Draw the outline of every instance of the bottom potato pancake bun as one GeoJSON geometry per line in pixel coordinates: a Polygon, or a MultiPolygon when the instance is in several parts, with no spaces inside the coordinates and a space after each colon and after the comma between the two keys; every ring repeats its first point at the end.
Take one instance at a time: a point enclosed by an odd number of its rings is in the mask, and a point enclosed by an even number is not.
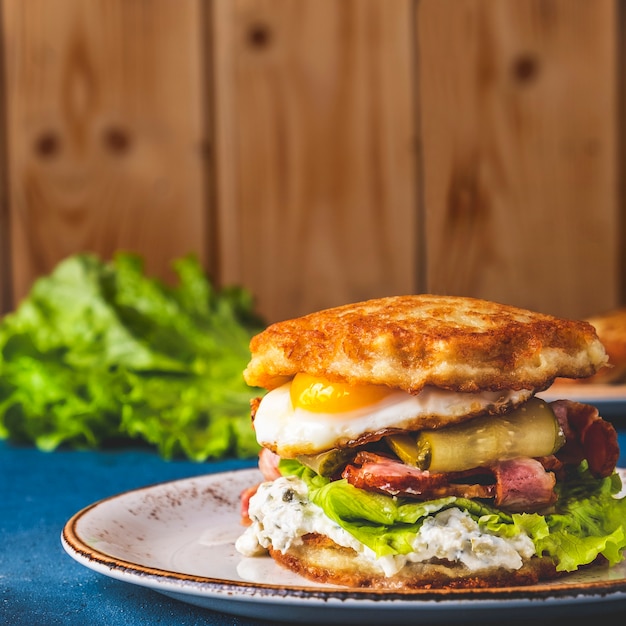
{"type": "Polygon", "coordinates": [[[265,480],[242,493],[242,518],[247,527],[236,543],[237,550],[247,556],[270,554],[276,562],[308,579],[340,585],[410,592],[416,588],[527,585],[595,563],[618,563],[626,546],[626,499],[616,497],[622,486],[615,468],[619,454],[616,431],[592,406],[563,399],[548,404],[535,396],[558,377],[575,378],[591,376],[606,365],[607,355],[592,325],[473,298],[427,295],[413,295],[378,299],[334,308],[272,325],[251,340],[251,361],[243,374],[248,384],[268,390],[251,404],[253,424],[260,445],[259,466],[265,480]]]}

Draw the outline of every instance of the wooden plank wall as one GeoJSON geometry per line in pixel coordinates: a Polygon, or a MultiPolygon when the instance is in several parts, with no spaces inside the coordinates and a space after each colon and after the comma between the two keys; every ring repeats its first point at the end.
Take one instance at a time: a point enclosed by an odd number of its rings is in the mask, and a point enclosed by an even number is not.
{"type": "Polygon", "coordinates": [[[6,82],[8,178],[10,187],[10,237],[12,253],[11,273],[16,302],[24,295],[35,277],[50,270],[63,257],[78,251],[94,251],[107,258],[117,249],[129,249],[144,255],[148,272],[168,277],[172,257],[193,250],[204,260],[208,237],[205,166],[204,65],[200,3],[192,1],[174,2],[167,0],[53,0],[3,1],[4,41],[6,82]]]}
{"type": "Polygon", "coordinates": [[[169,264],[174,257],[194,251],[218,284],[240,283],[252,290],[268,322],[343,302],[395,293],[425,291],[477,295],[577,318],[621,303],[620,285],[626,283],[622,256],[620,172],[618,0],[177,0],[1,0],[5,136],[0,164],[6,184],[0,194],[2,309],[7,311],[26,294],[33,280],[68,254],[89,249],[107,258],[118,248],[142,253],[149,271],[170,280],[169,264]]]}
{"type": "Polygon", "coordinates": [[[617,122],[615,2],[600,0],[508,0],[492,2],[481,0],[422,0],[417,26],[420,55],[419,70],[427,242],[428,287],[435,290],[494,298],[563,315],[582,316],[617,305],[619,294],[619,206],[617,190],[617,122]]]}
{"type": "Polygon", "coordinates": [[[215,30],[217,115],[220,130],[216,162],[219,173],[217,209],[223,229],[223,280],[255,285],[261,307],[272,319],[357,299],[413,290],[416,286],[417,204],[411,3],[399,0],[384,3],[377,0],[236,0],[216,0],[215,30]]]}

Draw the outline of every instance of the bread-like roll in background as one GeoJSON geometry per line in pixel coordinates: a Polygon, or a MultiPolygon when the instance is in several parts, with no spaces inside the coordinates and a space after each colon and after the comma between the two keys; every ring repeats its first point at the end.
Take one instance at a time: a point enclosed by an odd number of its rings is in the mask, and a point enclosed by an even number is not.
{"type": "Polygon", "coordinates": [[[618,308],[591,316],[584,320],[593,325],[600,340],[604,346],[608,357],[608,364],[602,368],[594,375],[586,378],[568,379],[558,379],[558,383],[579,384],[626,384],[626,308],[618,308]]]}

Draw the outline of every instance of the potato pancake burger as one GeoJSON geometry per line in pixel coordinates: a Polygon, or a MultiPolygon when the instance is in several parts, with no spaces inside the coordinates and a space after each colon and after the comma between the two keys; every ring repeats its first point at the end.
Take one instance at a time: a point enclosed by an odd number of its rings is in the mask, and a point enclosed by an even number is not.
{"type": "Polygon", "coordinates": [[[626,500],[615,497],[622,485],[615,468],[619,454],[616,431],[592,406],[563,400],[547,403],[535,397],[558,377],[580,378],[594,375],[607,361],[606,353],[591,324],[564,319],[478,299],[429,295],[411,295],[378,299],[329,309],[271,325],[251,340],[251,359],[243,375],[248,384],[268,391],[252,404],[253,426],[262,449],[258,462],[265,481],[242,494],[242,515],[248,527],[236,542],[237,551],[248,556],[268,553],[283,566],[313,580],[348,586],[402,591],[426,587],[478,587],[529,584],[599,561],[617,564],[626,545],[626,500]]]}

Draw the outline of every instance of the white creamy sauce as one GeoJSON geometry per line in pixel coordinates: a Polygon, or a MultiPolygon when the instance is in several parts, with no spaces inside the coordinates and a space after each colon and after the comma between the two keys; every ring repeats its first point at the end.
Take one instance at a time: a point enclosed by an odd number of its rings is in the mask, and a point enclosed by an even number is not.
{"type": "Polygon", "coordinates": [[[237,540],[236,549],[246,556],[255,556],[262,555],[270,545],[281,551],[288,550],[291,545],[301,543],[301,537],[306,534],[316,532],[326,535],[338,544],[356,549],[371,551],[325,515],[321,508],[308,501],[308,492],[305,482],[294,476],[279,478],[273,481],[262,483],[249,503],[249,516],[253,522],[237,540]]]}
{"type": "Polygon", "coordinates": [[[320,508],[308,501],[306,484],[298,478],[290,476],[263,483],[250,501],[249,515],[253,523],[236,541],[236,549],[245,556],[257,556],[263,554],[270,545],[281,551],[286,551],[292,545],[298,545],[303,535],[314,532],[326,535],[339,545],[351,548],[379,565],[387,577],[396,574],[407,562],[421,562],[436,558],[463,563],[469,570],[474,571],[493,566],[514,570],[522,567],[522,558],[530,558],[535,552],[533,543],[527,535],[520,534],[510,539],[484,532],[468,513],[455,508],[447,509],[427,518],[412,544],[414,551],[406,555],[393,555],[377,559],[374,552],[328,518],[320,508]]]}

